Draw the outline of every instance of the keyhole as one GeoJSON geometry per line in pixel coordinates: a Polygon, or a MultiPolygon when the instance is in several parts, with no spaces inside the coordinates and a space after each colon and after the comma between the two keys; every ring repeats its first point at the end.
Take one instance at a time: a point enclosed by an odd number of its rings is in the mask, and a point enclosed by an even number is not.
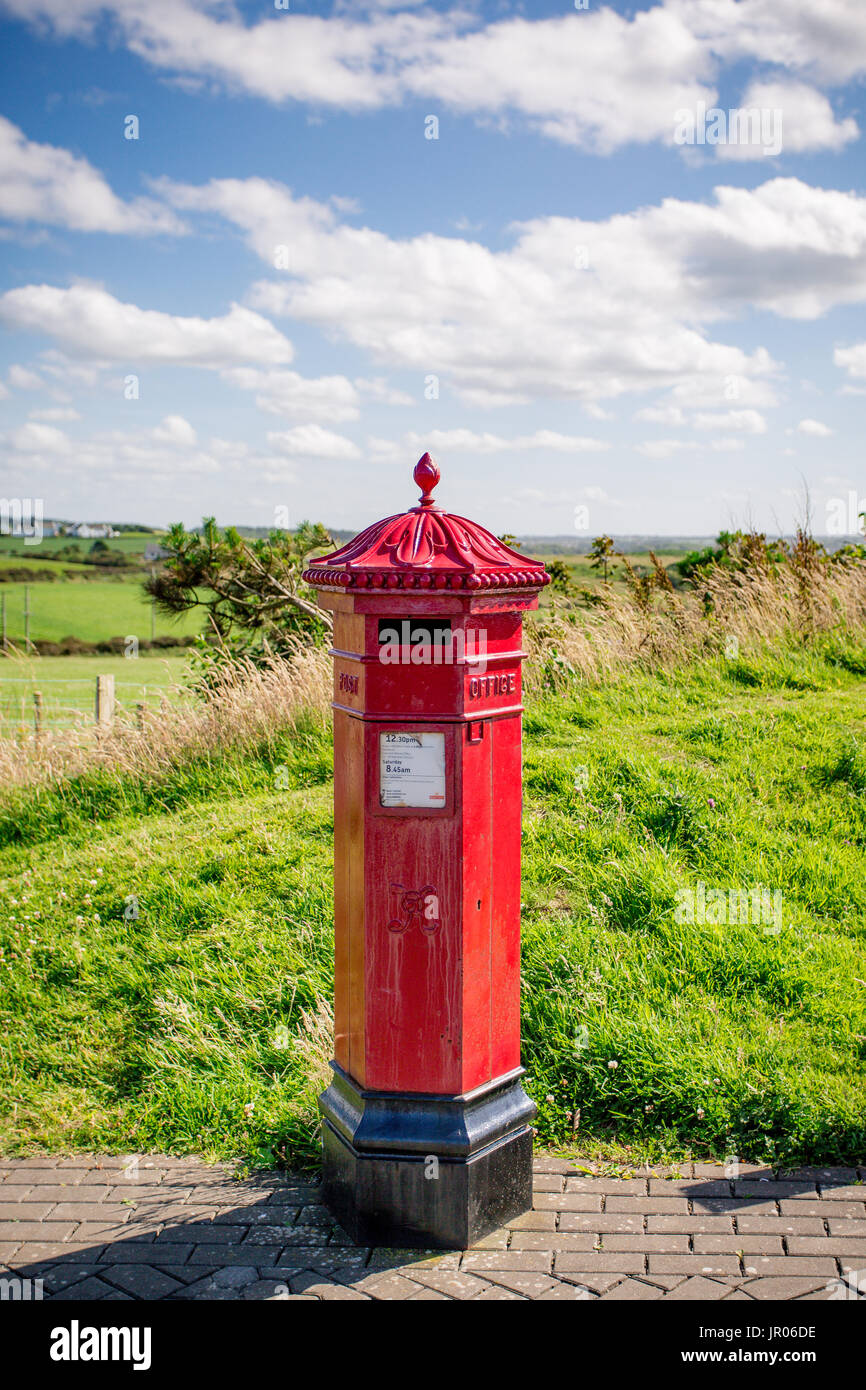
{"type": "Polygon", "coordinates": [[[477,910],[481,909],[481,899],[477,900],[477,910]]]}

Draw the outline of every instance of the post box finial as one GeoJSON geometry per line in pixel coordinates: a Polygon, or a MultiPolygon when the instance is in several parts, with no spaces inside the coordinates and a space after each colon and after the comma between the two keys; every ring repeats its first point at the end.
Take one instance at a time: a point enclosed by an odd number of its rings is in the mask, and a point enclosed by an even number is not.
{"type": "Polygon", "coordinates": [[[413,476],[416,483],[422,490],[420,501],[422,507],[429,508],[435,505],[432,494],[440,479],[440,471],[437,465],[429,453],[425,453],[415,466],[413,476]]]}

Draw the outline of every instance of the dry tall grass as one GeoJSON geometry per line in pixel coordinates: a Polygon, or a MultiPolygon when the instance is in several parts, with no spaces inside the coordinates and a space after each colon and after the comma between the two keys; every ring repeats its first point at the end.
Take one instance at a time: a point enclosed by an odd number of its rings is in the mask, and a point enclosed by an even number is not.
{"type": "Polygon", "coordinates": [[[22,734],[18,739],[0,739],[0,789],[55,782],[101,768],[142,778],[155,778],[180,762],[232,750],[239,751],[257,749],[292,726],[301,717],[328,718],[331,695],[331,660],[322,648],[299,648],[290,660],[276,660],[261,668],[246,660],[223,668],[200,697],[192,698],[189,691],[177,691],[156,710],[145,709],[140,722],[120,716],[109,728],[83,724],[65,731],[22,734]]]}
{"type": "Polygon", "coordinates": [[[712,566],[692,588],[674,590],[658,575],[624,593],[610,589],[601,594],[598,606],[588,611],[560,607],[527,627],[526,635],[530,657],[525,673],[525,690],[533,694],[543,685],[565,686],[576,676],[591,683],[607,679],[626,667],[668,668],[696,659],[737,651],[747,657],[771,645],[807,642],[818,634],[834,631],[866,636],[866,563],[856,559],[845,562],[820,561],[808,552],[792,563],[775,566],[759,562],[741,571],[712,566]]]}

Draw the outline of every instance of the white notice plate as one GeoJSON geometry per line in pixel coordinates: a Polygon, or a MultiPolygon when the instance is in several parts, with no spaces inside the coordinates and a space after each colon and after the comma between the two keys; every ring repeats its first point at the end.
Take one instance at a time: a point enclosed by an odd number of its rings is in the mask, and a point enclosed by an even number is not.
{"type": "Polygon", "coordinates": [[[380,734],[380,803],[383,807],[444,808],[446,801],[445,772],[445,734],[435,732],[405,732],[393,731],[380,734]]]}

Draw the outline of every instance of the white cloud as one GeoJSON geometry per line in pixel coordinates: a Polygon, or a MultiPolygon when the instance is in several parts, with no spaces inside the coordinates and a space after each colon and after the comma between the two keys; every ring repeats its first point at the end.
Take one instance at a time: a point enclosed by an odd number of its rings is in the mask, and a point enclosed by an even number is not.
{"type": "Polygon", "coordinates": [[[807,418],[800,421],[796,428],[798,433],[816,437],[829,437],[833,432],[831,428],[822,422],[807,418]]]}
{"type": "Polygon", "coordinates": [[[45,383],[39,375],[31,370],[18,364],[12,364],[9,369],[7,376],[7,385],[14,390],[34,390],[43,388],[45,383]]]}
{"type": "Polygon", "coordinates": [[[189,445],[195,445],[197,441],[196,433],[192,426],[184,417],[177,415],[169,415],[164,418],[160,425],[153,430],[152,436],[158,443],[189,445]]]}
{"type": "Polygon", "coordinates": [[[286,417],[309,416],[334,422],[356,419],[359,414],[359,393],[355,385],[344,376],[305,378],[296,372],[281,370],[262,370],[244,367],[227,369],[223,374],[224,379],[244,390],[255,392],[257,407],[267,413],[286,417]]]}
{"type": "Polygon", "coordinates": [[[703,430],[725,429],[739,431],[748,434],[764,434],[768,428],[765,418],[756,410],[749,409],[745,410],[733,410],[717,413],[697,413],[692,422],[695,428],[703,430]]]}
{"type": "Polygon", "coordinates": [[[317,459],[348,460],[360,457],[360,451],[355,443],[346,437],[325,429],[316,424],[298,425],[286,432],[272,432],[267,435],[268,443],[276,450],[287,455],[317,459]]]}
{"type": "Polygon", "coordinates": [[[68,454],[72,446],[68,436],[54,425],[29,422],[12,432],[8,439],[9,445],[13,451],[28,454],[41,453],[68,454]]]}
{"type": "Polygon", "coordinates": [[[172,210],[150,199],[139,198],[128,204],[114,194],[100,173],[85,160],[59,147],[29,141],[21,130],[0,115],[0,218],[18,222],[37,222],[80,231],[146,235],[158,233],[180,234],[185,229],[172,210]]]}
{"type": "Polygon", "coordinates": [[[862,380],[866,379],[866,342],[846,348],[837,348],[834,352],[834,364],[845,369],[849,376],[855,379],[862,380]]]}
{"type": "Polygon", "coordinates": [[[777,127],[781,153],[788,154],[822,150],[839,151],[859,136],[859,129],[853,117],[837,120],[827,97],[814,88],[798,81],[754,81],[736,104],[741,110],[777,113],[772,120],[766,117],[761,139],[750,143],[729,142],[716,147],[720,158],[730,160],[751,160],[765,158],[765,142],[774,145],[777,127]]]}
{"type": "Polygon", "coordinates": [[[749,352],[709,337],[710,325],[757,307],[787,318],[814,319],[834,306],[866,300],[866,197],[810,186],[794,178],[776,178],[754,189],[719,186],[707,203],[673,199],[594,222],[564,217],[543,217],[512,227],[512,244],[499,251],[461,238],[428,234],[401,240],[341,221],[332,206],[293,196],[286,187],[260,179],[217,180],[203,186],[163,184],[164,194],[182,209],[215,212],[239,228],[270,268],[276,244],[292,247],[292,274],[259,281],[249,298],[255,308],[300,319],[369,353],[378,362],[418,372],[419,386],[430,372],[444,378],[465,400],[486,406],[559,396],[593,404],[634,390],[669,389],[676,408],[774,405],[777,367],[764,347],[749,352]],[[587,248],[589,269],[575,269],[576,246],[587,248]]]}
{"type": "Polygon", "coordinates": [[[64,289],[42,284],[10,290],[0,297],[0,320],[20,330],[47,335],[63,343],[71,352],[87,358],[129,364],[165,363],[214,367],[243,362],[281,363],[292,359],[292,345],[269,321],[249,309],[233,304],[225,317],[209,319],[177,316],[119,301],[102,288],[83,284],[64,289]]]}
{"type": "Polygon", "coordinates": [[[436,109],[468,114],[504,125],[515,119],[552,139],[605,153],[627,142],[672,141],[676,111],[705,100],[712,107],[724,67],[747,56],[800,78],[802,97],[791,101],[793,135],[801,148],[836,147],[849,137],[850,126],[820,111],[804,80],[834,84],[866,71],[866,36],[856,0],[750,0],[668,0],[624,17],[603,4],[584,12],[531,18],[505,16],[488,22],[465,6],[443,11],[378,3],[359,16],[357,6],[342,6],[331,16],[283,13],[246,24],[234,6],[216,6],[205,0],[172,0],[171,4],[132,5],[116,0],[2,0],[7,11],[66,36],[90,34],[107,10],[115,32],[130,50],[189,89],[212,83],[275,103],[295,102],[354,111],[373,110],[411,100],[436,102],[436,109]]]}

